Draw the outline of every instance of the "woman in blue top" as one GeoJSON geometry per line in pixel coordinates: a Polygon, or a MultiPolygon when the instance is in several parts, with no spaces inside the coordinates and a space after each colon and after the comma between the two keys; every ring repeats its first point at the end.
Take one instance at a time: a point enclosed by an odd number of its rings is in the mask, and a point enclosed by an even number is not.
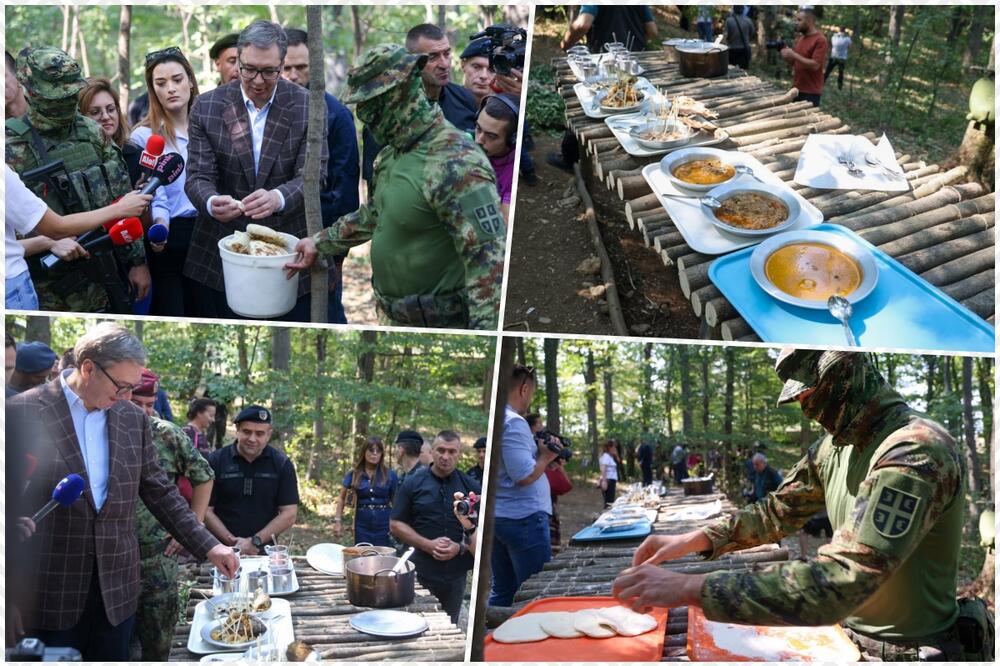
{"type": "Polygon", "coordinates": [[[378,546],[390,546],[389,525],[392,501],[398,485],[396,473],[384,465],[385,448],[381,439],[372,436],[358,454],[354,468],[345,475],[334,525],[334,534],[339,539],[342,534],[342,520],[345,506],[354,507],[354,523],[355,543],[368,543],[378,546]]]}
{"type": "MultiPolygon", "coordinates": [[[[182,274],[190,243],[197,211],[184,192],[186,169],[177,180],[157,190],[151,207],[153,222],[166,228],[168,235],[165,243],[148,244],[148,254],[153,283],[151,314],[157,315],[180,316],[190,315],[191,303],[197,298],[196,291],[202,288],[193,280],[182,274]]],[[[131,140],[143,147],[154,133],[165,140],[164,154],[177,153],[186,161],[188,157],[188,115],[198,95],[198,88],[193,68],[179,48],[171,47],[146,54],[145,81],[149,96],[149,112],[132,132],[131,140]]]]}

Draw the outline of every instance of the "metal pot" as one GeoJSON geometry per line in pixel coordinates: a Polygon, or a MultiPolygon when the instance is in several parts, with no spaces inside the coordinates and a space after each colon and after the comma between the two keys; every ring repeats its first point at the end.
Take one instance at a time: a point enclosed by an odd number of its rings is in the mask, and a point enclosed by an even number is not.
{"type": "Polygon", "coordinates": [[[345,563],[358,557],[375,556],[395,556],[396,550],[391,547],[375,546],[367,542],[363,542],[354,545],[353,547],[347,547],[343,549],[343,559],[345,563]]]}
{"type": "Polygon", "coordinates": [[[357,558],[345,563],[345,573],[349,603],[357,606],[379,608],[392,608],[406,606],[413,602],[415,595],[415,565],[409,561],[405,564],[405,573],[398,574],[391,571],[401,558],[384,556],[367,556],[357,558]]]}
{"type": "Polygon", "coordinates": [[[679,69],[682,76],[686,78],[712,78],[726,75],[728,71],[728,45],[701,42],[696,45],[680,45],[676,47],[679,59],[679,69]]]}
{"type": "Polygon", "coordinates": [[[668,64],[669,63],[677,63],[679,60],[677,48],[683,46],[691,46],[701,44],[702,40],[693,39],[672,38],[661,42],[668,64]]]}

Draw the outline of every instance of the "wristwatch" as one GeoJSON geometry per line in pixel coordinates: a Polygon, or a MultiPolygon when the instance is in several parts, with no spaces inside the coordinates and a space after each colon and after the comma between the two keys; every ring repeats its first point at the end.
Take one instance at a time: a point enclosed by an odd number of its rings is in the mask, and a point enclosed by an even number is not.
{"type": "Polygon", "coordinates": [[[262,539],[256,534],[251,537],[251,542],[254,547],[258,549],[262,547],[263,543],[262,539]]]}

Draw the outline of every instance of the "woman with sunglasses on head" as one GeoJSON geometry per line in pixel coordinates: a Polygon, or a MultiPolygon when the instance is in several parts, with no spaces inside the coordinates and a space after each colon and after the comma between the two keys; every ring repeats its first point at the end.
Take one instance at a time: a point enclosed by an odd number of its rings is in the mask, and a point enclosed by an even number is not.
{"type": "Polygon", "coordinates": [[[342,534],[342,523],[345,506],[354,507],[354,543],[369,543],[376,546],[390,546],[389,524],[393,498],[398,484],[396,473],[385,466],[385,448],[381,438],[371,437],[359,451],[353,469],[346,474],[344,478],[334,524],[334,535],[339,539],[342,534]]]}
{"type": "MultiPolygon", "coordinates": [[[[165,242],[151,244],[150,262],[154,285],[151,313],[156,315],[183,316],[188,314],[199,285],[182,275],[197,212],[184,191],[185,172],[173,182],[161,187],[156,191],[152,206],[153,224],[165,226],[168,233],[165,242]]],[[[193,68],[178,47],[171,47],[147,53],[144,79],[149,95],[149,111],[132,132],[132,140],[141,146],[145,146],[153,134],[162,137],[165,143],[164,154],[171,152],[179,154],[186,162],[188,155],[188,120],[190,110],[198,94],[198,88],[193,68]]]]}

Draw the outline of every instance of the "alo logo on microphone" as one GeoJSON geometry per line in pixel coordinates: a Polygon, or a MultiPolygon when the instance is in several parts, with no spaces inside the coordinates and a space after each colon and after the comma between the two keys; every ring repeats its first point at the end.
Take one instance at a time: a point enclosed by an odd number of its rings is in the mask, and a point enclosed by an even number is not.
{"type": "Polygon", "coordinates": [[[153,155],[145,151],[144,150],[141,154],[139,162],[140,167],[146,168],[151,170],[155,168],[157,164],[158,156],[153,155]]]}

